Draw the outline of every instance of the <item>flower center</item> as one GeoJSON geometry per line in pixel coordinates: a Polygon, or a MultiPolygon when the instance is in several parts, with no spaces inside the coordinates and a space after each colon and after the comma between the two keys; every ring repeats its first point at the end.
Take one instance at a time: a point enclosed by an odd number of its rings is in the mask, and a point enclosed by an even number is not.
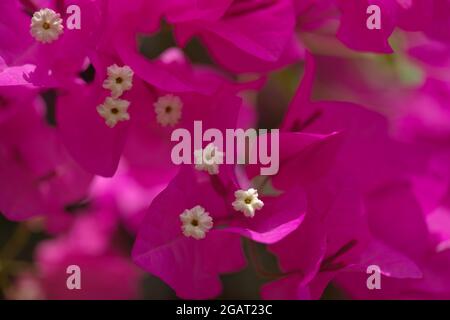
{"type": "Polygon", "coordinates": [[[236,211],[242,212],[245,216],[250,218],[254,217],[256,210],[259,210],[263,208],[264,204],[258,197],[258,190],[251,188],[247,190],[239,190],[234,193],[235,197],[235,201],[231,204],[236,211]]]}
{"type": "Polygon", "coordinates": [[[157,101],[154,104],[155,111],[156,115],[156,119],[159,124],[164,127],[169,126],[175,126],[179,121],[181,117],[183,104],[181,100],[178,96],[171,94],[167,94],[167,95],[159,97],[157,101]]]}
{"type": "Polygon", "coordinates": [[[63,32],[64,27],[63,25],[63,21],[58,13],[57,13],[51,9],[46,8],[35,12],[34,13],[31,20],[30,31],[31,35],[38,41],[42,43],[50,43],[58,39],[63,32]]]}
{"type": "Polygon", "coordinates": [[[209,143],[205,149],[199,149],[194,151],[195,168],[200,171],[207,171],[211,175],[215,175],[219,173],[219,165],[223,163],[224,153],[218,150],[214,143],[209,143]]]}
{"type": "Polygon", "coordinates": [[[106,125],[111,128],[115,127],[118,122],[123,121],[128,121],[130,118],[130,116],[127,110],[128,110],[130,103],[129,101],[120,99],[115,99],[111,97],[107,97],[102,105],[97,106],[97,111],[100,116],[104,118],[106,125]]]}
{"type": "Polygon", "coordinates": [[[198,205],[192,208],[184,210],[184,213],[180,214],[181,228],[183,235],[187,237],[191,237],[197,240],[203,239],[213,226],[213,220],[211,216],[205,210],[202,206],[198,205]]]}
{"type": "Polygon", "coordinates": [[[130,67],[125,65],[121,67],[116,64],[113,64],[107,68],[107,77],[103,83],[103,88],[111,91],[111,98],[119,98],[126,91],[130,90],[133,86],[133,82],[134,72],[130,67]]]}

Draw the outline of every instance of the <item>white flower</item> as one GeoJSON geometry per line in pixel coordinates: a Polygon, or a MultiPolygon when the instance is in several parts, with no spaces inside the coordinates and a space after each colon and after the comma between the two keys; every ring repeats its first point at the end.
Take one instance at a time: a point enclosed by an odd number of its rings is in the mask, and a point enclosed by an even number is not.
{"type": "Polygon", "coordinates": [[[203,207],[198,205],[191,209],[187,209],[180,215],[180,219],[182,223],[182,228],[183,234],[187,237],[192,237],[197,240],[205,238],[206,234],[213,226],[213,220],[203,207]]]}
{"type": "Polygon", "coordinates": [[[258,199],[258,190],[251,188],[246,191],[244,190],[239,190],[234,193],[236,200],[232,204],[233,208],[237,211],[243,212],[246,217],[254,217],[255,211],[263,208],[264,204],[261,200],[258,199]]]}
{"type": "Polygon", "coordinates": [[[215,175],[219,173],[219,164],[223,164],[224,153],[218,150],[218,149],[213,143],[209,143],[204,150],[195,150],[194,152],[195,164],[195,168],[200,171],[207,171],[211,175],[215,175]]]}
{"type": "Polygon", "coordinates": [[[105,120],[106,125],[113,129],[119,121],[126,121],[130,119],[130,116],[127,111],[130,104],[130,102],[126,100],[119,99],[115,99],[110,97],[107,97],[104,103],[97,107],[97,111],[105,120]]]}
{"type": "Polygon", "coordinates": [[[59,14],[54,11],[50,9],[46,8],[35,12],[31,20],[30,31],[31,35],[38,41],[44,43],[50,43],[58,39],[63,32],[63,22],[59,14]]]}
{"type": "Polygon", "coordinates": [[[182,112],[183,103],[179,97],[171,94],[159,97],[159,98],[154,104],[156,114],[158,123],[165,127],[168,125],[173,126],[177,124],[181,118],[182,112]]]}
{"type": "Polygon", "coordinates": [[[108,77],[103,83],[103,88],[110,90],[113,98],[117,98],[121,96],[123,92],[131,89],[133,85],[133,77],[134,73],[132,69],[128,66],[119,67],[119,66],[115,64],[108,67],[107,70],[108,77]]]}

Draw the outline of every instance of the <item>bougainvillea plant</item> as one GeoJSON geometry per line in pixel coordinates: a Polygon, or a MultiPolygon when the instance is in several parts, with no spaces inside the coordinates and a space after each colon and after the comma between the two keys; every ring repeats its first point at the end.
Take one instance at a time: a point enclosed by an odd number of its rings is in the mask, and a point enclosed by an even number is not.
{"type": "Polygon", "coordinates": [[[210,299],[216,298],[309,299],[337,298],[358,299],[450,299],[450,0],[1,0],[0,17],[0,297],[6,299],[130,299],[157,298],[210,299]]]}

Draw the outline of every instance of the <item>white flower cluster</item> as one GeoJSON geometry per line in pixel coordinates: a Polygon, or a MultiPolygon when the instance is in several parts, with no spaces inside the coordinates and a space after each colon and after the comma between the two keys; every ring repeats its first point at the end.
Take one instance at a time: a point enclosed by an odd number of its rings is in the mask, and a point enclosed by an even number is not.
{"type": "Polygon", "coordinates": [[[111,128],[113,128],[121,121],[126,121],[130,119],[130,116],[128,110],[130,103],[128,100],[124,100],[119,98],[126,91],[130,90],[133,86],[133,77],[134,73],[132,69],[128,66],[119,67],[119,66],[115,64],[108,67],[107,72],[108,76],[102,87],[111,91],[111,96],[106,98],[103,104],[102,104],[97,107],[97,111],[105,120],[106,125],[111,128]]]}
{"type": "MultiPolygon", "coordinates": [[[[181,229],[184,236],[193,238],[197,240],[203,239],[206,237],[206,233],[213,227],[213,219],[210,215],[210,213],[206,211],[204,207],[198,205],[193,208],[184,210],[184,212],[180,214],[180,219],[182,223],[181,229]]],[[[239,190],[235,192],[235,196],[236,200],[232,203],[234,209],[243,213],[247,218],[253,218],[256,210],[261,210],[265,204],[258,197],[258,193],[256,189],[251,188],[247,190],[239,190]]]]}

